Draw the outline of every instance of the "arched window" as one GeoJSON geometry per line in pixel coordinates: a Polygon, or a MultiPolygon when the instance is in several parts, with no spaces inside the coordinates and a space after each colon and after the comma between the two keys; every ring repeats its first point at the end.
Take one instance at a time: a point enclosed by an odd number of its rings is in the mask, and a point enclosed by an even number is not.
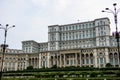
{"type": "Polygon", "coordinates": [[[86,53],[86,57],[89,57],[88,53],[87,55],[86,53]]]}
{"type": "Polygon", "coordinates": [[[102,52],[101,54],[100,52],[100,57],[103,56],[102,52]]]}
{"type": "Polygon", "coordinates": [[[118,57],[117,53],[114,53],[114,57],[117,58],[118,57]]]}
{"type": "Polygon", "coordinates": [[[34,60],[34,58],[31,59],[34,60]]]}
{"type": "Polygon", "coordinates": [[[82,57],[84,57],[84,54],[82,54],[82,57]]]}
{"type": "Polygon", "coordinates": [[[112,52],[111,54],[110,52],[109,57],[112,58],[113,56],[112,52]]]}
{"type": "Polygon", "coordinates": [[[93,57],[93,54],[91,52],[90,57],[93,57]]]}
{"type": "Polygon", "coordinates": [[[110,60],[110,64],[114,65],[113,64],[113,54],[111,53],[109,54],[110,60]]]}
{"type": "Polygon", "coordinates": [[[28,59],[31,60],[31,58],[28,59]]]}

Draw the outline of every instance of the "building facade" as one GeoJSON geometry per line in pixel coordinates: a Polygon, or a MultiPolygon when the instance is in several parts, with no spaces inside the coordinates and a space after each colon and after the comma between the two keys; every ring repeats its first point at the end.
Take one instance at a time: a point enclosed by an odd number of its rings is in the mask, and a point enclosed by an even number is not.
{"type": "MultiPolygon", "coordinates": [[[[111,35],[110,34],[110,22],[108,18],[100,18],[98,19],[94,19],[93,21],[81,22],[71,24],[59,25],[54,25],[48,26],[48,42],[40,43],[37,42],[33,40],[23,41],[22,42],[22,50],[17,50],[15,51],[10,49],[6,50],[4,64],[4,70],[21,70],[25,69],[29,66],[33,66],[35,68],[49,68],[55,65],[57,65],[57,67],[78,66],[83,67],[81,66],[96,67],[102,68],[100,67],[105,67],[106,64],[109,63],[115,67],[120,67],[120,61],[117,47],[117,43],[115,37],[111,35]],[[14,52],[9,52],[9,50],[13,51],[14,52]]],[[[1,58],[0,56],[0,62],[1,60],[2,56],[1,58]]],[[[2,48],[1,51],[2,53],[2,48]]]]}

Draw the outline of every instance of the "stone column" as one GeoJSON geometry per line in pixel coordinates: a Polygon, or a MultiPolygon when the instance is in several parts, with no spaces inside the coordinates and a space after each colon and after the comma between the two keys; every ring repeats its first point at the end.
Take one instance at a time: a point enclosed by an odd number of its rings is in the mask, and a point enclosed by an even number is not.
{"type": "MultiPolygon", "coordinates": [[[[120,60],[118,56],[118,66],[120,67],[120,60]]],[[[119,57],[120,56],[119,53],[118,55],[119,57]]]]}
{"type": "Polygon", "coordinates": [[[115,68],[115,57],[113,53],[113,65],[115,68]]]}
{"type": "Polygon", "coordinates": [[[86,67],[86,58],[84,58],[84,63],[86,67]]]}
{"type": "Polygon", "coordinates": [[[108,48],[105,48],[105,53],[106,63],[110,63],[109,59],[109,55],[108,48]]]}
{"type": "Polygon", "coordinates": [[[81,57],[81,53],[79,53],[80,55],[80,68],[82,65],[81,64],[82,62],[81,57]]]}
{"type": "Polygon", "coordinates": [[[58,54],[57,52],[57,58],[56,56],[57,64],[57,68],[59,66],[59,62],[58,57],[59,59],[58,54]]]}
{"type": "Polygon", "coordinates": [[[15,61],[15,71],[18,70],[18,61],[15,61]]]}
{"type": "Polygon", "coordinates": [[[77,68],[78,62],[77,57],[77,53],[75,53],[75,59],[76,63],[75,65],[77,68]]]}
{"type": "Polygon", "coordinates": [[[56,64],[56,59],[54,54],[53,59],[53,65],[52,66],[56,64]]]}
{"type": "Polygon", "coordinates": [[[61,53],[60,56],[59,60],[60,62],[59,67],[61,67],[62,66],[61,61],[62,63],[61,59],[62,61],[61,57],[61,53]]]}
{"type": "Polygon", "coordinates": [[[93,67],[98,67],[97,58],[97,51],[98,50],[94,49],[94,55],[93,53],[94,59],[94,64],[95,66],[93,67]]]}
{"type": "Polygon", "coordinates": [[[91,64],[91,59],[89,54],[89,68],[91,64]]]}
{"type": "Polygon", "coordinates": [[[64,68],[66,65],[66,58],[64,53],[64,68]]]}
{"type": "Polygon", "coordinates": [[[39,53],[39,59],[38,57],[39,62],[38,60],[39,65],[38,63],[40,69],[41,67],[41,53],[39,53]]]}
{"type": "Polygon", "coordinates": [[[50,68],[50,55],[51,54],[47,53],[47,67],[50,68]]]}
{"type": "Polygon", "coordinates": [[[103,57],[103,67],[105,67],[105,57],[103,57]]]}
{"type": "Polygon", "coordinates": [[[27,53],[25,58],[26,58],[25,64],[26,64],[25,68],[27,68],[29,65],[29,58],[27,53]]]}

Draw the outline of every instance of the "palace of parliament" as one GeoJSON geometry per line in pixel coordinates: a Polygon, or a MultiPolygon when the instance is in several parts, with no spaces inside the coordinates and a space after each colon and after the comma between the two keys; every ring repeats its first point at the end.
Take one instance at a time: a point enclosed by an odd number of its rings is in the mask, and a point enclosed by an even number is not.
{"type": "MultiPolygon", "coordinates": [[[[57,67],[66,67],[70,66],[83,67],[99,67],[97,68],[105,67],[107,63],[109,63],[115,67],[120,67],[120,60],[118,52],[117,43],[115,37],[110,34],[110,20],[106,17],[104,18],[98,18],[91,21],[82,22],[66,24],[62,25],[52,25],[48,26],[48,42],[40,43],[33,40],[22,41],[22,50],[12,49],[7,48],[4,56],[3,65],[3,70],[5,71],[23,70],[27,68],[29,66],[33,66],[33,68],[50,68],[55,65],[57,65],[57,67]]],[[[1,66],[2,56],[2,48],[0,48],[0,64],[1,66]]]]}

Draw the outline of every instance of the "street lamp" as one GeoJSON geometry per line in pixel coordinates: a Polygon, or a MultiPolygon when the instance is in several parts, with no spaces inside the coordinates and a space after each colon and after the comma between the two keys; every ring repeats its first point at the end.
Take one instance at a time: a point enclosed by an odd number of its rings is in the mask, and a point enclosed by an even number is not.
{"type": "Polygon", "coordinates": [[[7,23],[6,26],[4,26],[0,24],[0,29],[3,29],[5,33],[4,34],[4,42],[1,46],[3,49],[3,53],[1,59],[2,59],[1,62],[0,75],[0,80],[2,79],[3,66],[4,56],[6,48],[7,47],[9,46],[7,45],[6,44],[6,40],[7,34],[7,30],[13,27],[15,27],[15,25],[9,27],[9,25],[7,23]]]}
{"type": "Polygon", "coordinates": [[[106,9],[101,11],[103,12],[112,13],[114,16],[114,20],[116,29],[115,33],[114,31],[112,35],[115,36],[115,37],[117,41],[117,45],[119,57],[119,64],[120,62],[120,53],[119,44],[120,32],[118,31],[117,22],[118,24],[117,19],[117,15],[120,11],[120,7],[119,9],[116,9],[116,5],[118,4],[114,3],[113,6],[114,6],[114,10],[108,9],[110,8],[104,8],[106,9]]]}

